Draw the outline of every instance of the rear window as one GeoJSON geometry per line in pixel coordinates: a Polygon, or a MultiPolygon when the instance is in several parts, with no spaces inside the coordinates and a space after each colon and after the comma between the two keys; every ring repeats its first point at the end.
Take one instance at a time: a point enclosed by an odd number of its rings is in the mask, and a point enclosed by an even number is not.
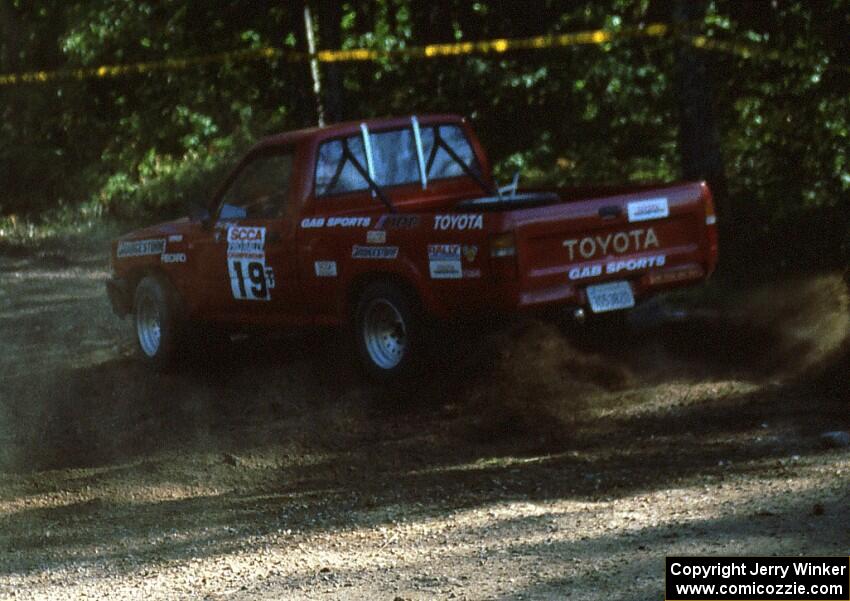
{"type": "MultiPolygon", "coordinates": [[[[357,169],[353,159],[368,173],[368,162],[362,135],[354,135],[344,139],[337,139],[324,142],[319,148],[316,172],[316,196],[322,196],[367,190],[370,185],[357,169]],[[344,145],[347,144],[351,157],[346,156],[344,145]]],[[[385,187],[415,183],[421,181],[414,133],[411,128],[383,131],[369,132],[374,178],[378,186],[385,187]]],[[[480,174],[480,169],[472,149],[462,129],[456,125],[422,126],[420,131],[428,181],[464,176],[464,170],[452,157],[441,144],[434,144],[437,135],[454,151],[461,160],[475,172],[480,174]]]]}

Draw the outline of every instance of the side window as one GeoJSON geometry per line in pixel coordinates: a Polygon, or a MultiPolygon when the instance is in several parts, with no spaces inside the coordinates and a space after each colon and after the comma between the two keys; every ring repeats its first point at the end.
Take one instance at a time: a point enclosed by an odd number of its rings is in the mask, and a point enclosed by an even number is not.
{"type": "Polygon", "coordinates": [[[422,138],[423,152],[426,162],[429,166],[428,175],[429,180],[433,180],[460,176],[464,175],[463,169],[450,155],[441,144],[435,145],[435,129],[439,130],[439,135],[443,143],[449,146],[465,164],[471,167],[474,172],[480,172],[474,153],[461,128],[453,125],[440,125],[435,128],[431,127],[422,130],[422,138]]]}
{"type": "Polygon", "coordinates": [[[223,196],[220,215],[224,217],[237,218],[274,218],[281,217],[288,194],[292,171],[293,157],[292,153],[259,156],[242,169],[223,196]]]}
{"type": "MultiPolygon", "coordinates": [[[[316,183],[316,195],[319,196],[364,190],[368,189],[368,183],[359,173],[351,162],[343,155],[343,144],[341,140],[332,140],[321,145],[317,160],[316,183]]],[[[351,137],[346,140],[350,151],[362,166],[366,166],[366,159],[362,139],[358,137],[351,137]]]]}
{"type": "MultiPolygon", "coordinates": [[[[366,172],[368,163],[362,136],[356,135],[346,138],[327,141],[321,145],[318,152],[315,184],[317,197],[343,193],[368,190],[369,184],[355,165],[355,161],[366,172]],[[344,152],[347,143],[350,155],[344,152]]],[[[369,132],[369,140],[375,182],[380,186],[393,186],[421,182],[415,137],[410,127],[396,130],[369,132]]],[[[455,125],[424,126],[421,130],[422,149],[429,181],[468,175],[459,161],[476,173],[481,173],[473,150],[462,129],[455,125]]]]}

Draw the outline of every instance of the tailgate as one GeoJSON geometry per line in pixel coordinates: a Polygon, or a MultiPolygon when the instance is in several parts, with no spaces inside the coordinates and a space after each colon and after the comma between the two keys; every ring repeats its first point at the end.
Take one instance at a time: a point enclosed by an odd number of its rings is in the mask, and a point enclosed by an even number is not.
{"type": "Polygon", "coordinates": [[[705,208],[701,184],[693,183],[583,201],[577,201],[515,211],[512,215],[517,243],[520,286],[524,293],[551,291],[566,286],[577,289],[593,284],[616,280],[635,280],[647,273],[688,265],[700,268],[706,255],[705,208]]]}

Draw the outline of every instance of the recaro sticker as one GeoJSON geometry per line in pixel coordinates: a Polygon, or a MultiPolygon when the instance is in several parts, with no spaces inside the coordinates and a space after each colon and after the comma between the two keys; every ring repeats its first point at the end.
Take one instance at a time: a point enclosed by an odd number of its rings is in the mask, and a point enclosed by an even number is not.
{"type": "Polygon", "coordinates": [[[165,239],[148,239],[150,240],[128,241],[119,242],[117,249],[117,258],[133,257],[153,255],[158,255],[164,252],[166,245],[165,239]]]}
{"type": "Polygon", "coordinates": [[[166,264],[171,263],[186,263],[187,258],[185,253],[163,253],[161,256],[161,262],[166,264]]]}
{"type": "Polygon", "coordinates": [[[648,199],[643,201],[629,202],[627,206],[629,222],[634,222],[665,218],[669,216],[669,211],[668,200],[665,196],[660,198],[648,199]]]}
{"type": "Polygon", "coordinates": [[[461,279],[463,276],[461,260],[461,245],[455,244],[433,244],[428,246],[429,270],[432,279],[461,279]]]}
{"type": "Polygon", "coordinates": [[[272,298],[270,291],[276,286],[272,268],[266,266],[264,248],[266,229],[262,227],[253,227],[233,226],[227,229],[228,248],[227,253],[227,261],[232,293],[234,298],[240,300],[257,300],[268,301],[272,298]]]}

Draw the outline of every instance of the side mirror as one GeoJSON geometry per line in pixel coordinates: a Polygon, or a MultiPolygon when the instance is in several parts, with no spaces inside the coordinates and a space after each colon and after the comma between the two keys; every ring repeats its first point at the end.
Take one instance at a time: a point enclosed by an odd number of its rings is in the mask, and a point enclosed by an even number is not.
{"type": "Polygon", "coordinates": [[[194,205],[190,208],[189,217],[191,221],[201,223],[204,228],[208,227],[210,225],[212,218],[210,213],[207,207],[200,205],[194,205]]]}

